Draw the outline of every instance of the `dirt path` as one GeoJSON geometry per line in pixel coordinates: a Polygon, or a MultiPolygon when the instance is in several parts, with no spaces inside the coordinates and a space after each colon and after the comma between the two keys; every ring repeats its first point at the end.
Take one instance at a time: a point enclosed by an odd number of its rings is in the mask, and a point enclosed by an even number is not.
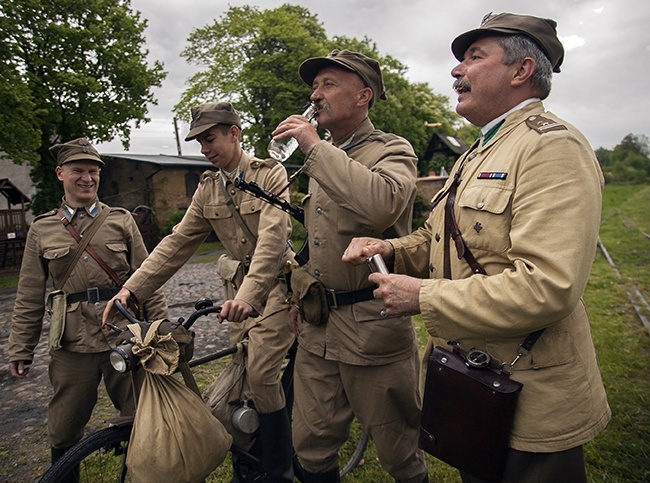
{"type": "MultiPolygon", "coordinates": [[[[5,290],[0,292],[0,482],[19,483],[36,481],[49,466],[50,452],[46,429],[46,407],[52,393],[47,373],[49,358],[46,348],[50,320],[45,321],[43,331],[28,378],[24,380],[12,379],[8,367],[7,344],[15,294],[15,290],[5,290]]],[[[223,299],[221,283],[216,275],[214,263],[189,263],[164,286],[172,320],[190,314],[195,301],[202,297],[208,297],[217,302],[223,299]]],[[[224,347],[227,343],[227,327],[216,324],[197,324],[196,355],[224,347]]],[[[87,430],[96,430],[105,425],[106,421],[116,415],[100,384],[100,399],[87,430]]]]}

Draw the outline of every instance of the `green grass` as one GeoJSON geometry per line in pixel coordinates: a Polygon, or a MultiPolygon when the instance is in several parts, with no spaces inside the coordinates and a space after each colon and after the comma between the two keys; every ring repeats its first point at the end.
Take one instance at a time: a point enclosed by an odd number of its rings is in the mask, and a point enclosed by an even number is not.
{"type": "MultiPolygon", "coordinates": [[[[627,293],[635,286],[650,300],[648,266],[650,262],[650,240],[642,233],[650,233],[650,185],[631,186],[608,186],[605,191],[602,221],[600,233],[602,241],[621,274],[620,279],[601,253],[597,254],[585,296],[586,303],[590,314],[594,339],[613,417],[608,427],[587,446],[585,452],[590,482],[650,482],[650,380],[647,373],[650,368],[650,337],[631,305],[627,293]]],[[[647,311],[643,315],[650,317],[647,311]]]]}
{"type": "Polygon", "coordinates": [[[11,274],[13,275],[8,275],[0,276],[0,289],[12,288],[17,286],[18,280],[18,275],[16,274],[11,274]]]}

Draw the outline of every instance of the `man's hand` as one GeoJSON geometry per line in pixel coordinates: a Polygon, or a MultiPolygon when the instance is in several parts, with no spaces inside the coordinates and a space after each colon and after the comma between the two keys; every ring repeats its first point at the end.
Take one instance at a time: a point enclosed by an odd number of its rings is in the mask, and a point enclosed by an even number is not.
{"type": "Polygon", "coordinates": [[[241,322],[254,314],[257,315],[257,314],[251,305],[244,301],[239,299],[227,300],[222,306],[221,310],[217,316],[220,322],[226,320],[232,322],[241,322]]]}
{"type": "Polygon", "coordinates": [[[128,307],[128,303],[132,295],[130,291],[126,288],[122,287],[118,293],[111,299],[108,302],[103,313],[102,322],[102,327],[106,327],[106,323],[110,322],[116,310],[117,310],[114,305],[114,300],[119,300],[124,307],[128,307]]]}
{"type": "Polygon", "coordinates": [[[300,334],[300,322],[301,314],[300,310],[297,305],[292,305],[289,312],[290,320],[290,325],[293,332],[297,338],[300,334]]]}
{"type": "Polygon", "coordinates": [[[373,293],[375,298],[383,300],[387,316],[393,316],[414,315],[420,313],[419,296],[422,281],[423,280],[405,275],[372,273],[368,278],[370,282],[379,286],[373,293]]]}
{"type": "Polygon", "coordinates": [[[371,257],[376,254],[380,254],[388,266],[392,266],[394,262],[394,248],[391,243],[384,240],[367,237],[355,237],[350,243],[344,252],[342,257],[342,261],[355,265],[359,265],[365,263],[371,257]]]}
{"type": "Polygon", "coordinates": [[[14,361],[9,363],[11,375],[15,378],[26,378],[29,372],[29,366],[26,361],[14,361]]]}
{"type": "Polygon", "coordinates": [[[306,118],[300,115],[292,115],[279,124],[272,134],[274,140],[281,140],[290,137],[294,137],[298,142],[300,149],[305,154],[309,153],[317,143],[321,140],[316,130],[306,118]]]}

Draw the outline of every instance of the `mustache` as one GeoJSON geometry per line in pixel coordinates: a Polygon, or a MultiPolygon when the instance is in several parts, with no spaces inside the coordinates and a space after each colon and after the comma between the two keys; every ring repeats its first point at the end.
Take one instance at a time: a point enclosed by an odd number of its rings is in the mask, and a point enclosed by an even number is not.
{"type": "Polygon", "coordinates": [[[465,79],[461,78],[460,79],[456,79],[453,84],[453,88],[456,92],[460,93],[465,92],[470,92],[471,90],[471,86],[469,82],[465,79]]]}

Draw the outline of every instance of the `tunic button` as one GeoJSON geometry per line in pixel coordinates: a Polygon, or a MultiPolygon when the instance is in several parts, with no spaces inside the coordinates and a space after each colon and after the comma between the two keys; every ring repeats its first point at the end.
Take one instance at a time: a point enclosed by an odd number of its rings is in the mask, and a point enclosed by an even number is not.
{"type": "Polygon", "coordinates": [[[319,270],[315,270],[314,272],[314,276],[319,277],[321,276],[321,272],[319,270]]]}
{"type": "Polygon", "coordinates": [[[85,262],[89,261],[89,257],[88,256],[84,256],[84,260],[85,262]]]}
{"type": "Polygon", "coordinates": [[[235,189],[232,189],[230,192],[231,195],[235,195],[235,191],[236,193],[235,189]]]}
{"type": "Polygon", "coordinates": [[[479,209],[483,209],[485,205],[484,202],[478,202],[476,206],[479,209]]]}
{"type": "Polygon", "coordinates": [[[439,233],[436,233],[434,239],[435,237],[436,242],[439,242],[441,238],[439,233]]]}
{"type": "Polygon", "coordinates": [[[319,239],[315,239],[314,242],[313,241],[315,247],[319,247],[321,243],[319,239]]]}
{"type": "Polygon", "coordinates": [[[469,161],[470,160],[471,160],[475,158],[478,154],[479,153],[474,152],[472,153],[468,156],[469,161]]]}
{"type": "Polygon", "coordinates": [[[429,267],[429,271],[432,273],[434,271],[434,267],[432,263],[430,263],[429,267]]]}
{"type": "Polygon", "coordinates": [[[242,244],[244,244],[248,241],[247,240],[246,238],[242,238],[241,241],[242,244]]]}
{"type": "Polygon", "coordinates": [[[316,214],[321,215],[323,211],[321,207],[317,207],[315,211],[316,211],[316,214]]]}
{"type": "Polygon", "coordinates": [[[84,219],[85,217],[85,216],[83,213],[79,215],[79,217],[80,219],[84,219]]]}

